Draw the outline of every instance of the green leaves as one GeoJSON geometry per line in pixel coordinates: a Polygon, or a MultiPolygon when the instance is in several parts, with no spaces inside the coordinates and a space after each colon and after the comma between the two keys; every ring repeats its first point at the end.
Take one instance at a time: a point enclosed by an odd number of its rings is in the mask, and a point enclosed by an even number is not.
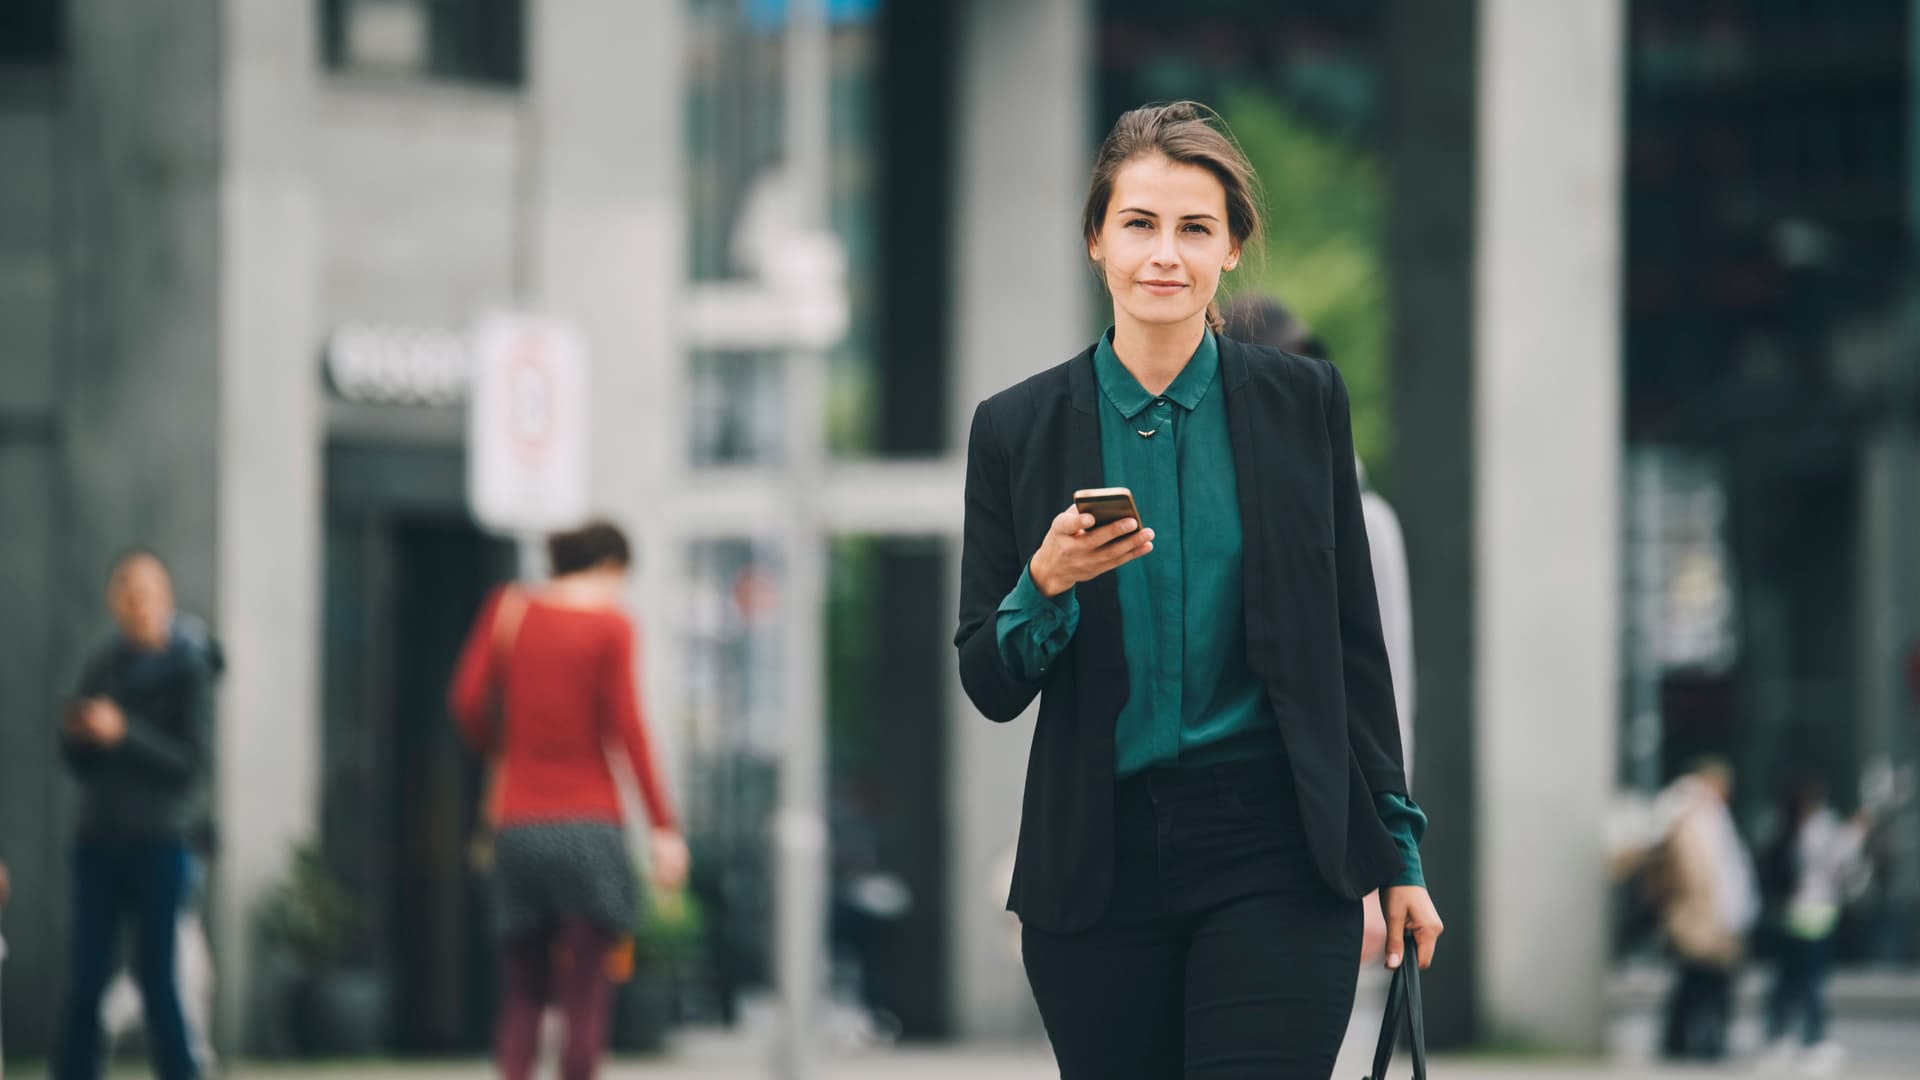
{"type": "Polygon", "coordinates": [[[1389,472],[1392,442],[1388,402],[1391,375],[1386,355],[1390,312],[1385,258],[1387,191],[1379,156],[1337,134],[1318,129],[1269,91],[1245,84],[1225,94],[1221,111],[1265,186],[1267,253],[1227,280],[1238,291],[1253,289],[1277,297],[1325,341],[1351,392],[1355,445],[1376,483],[1389,472]]]}

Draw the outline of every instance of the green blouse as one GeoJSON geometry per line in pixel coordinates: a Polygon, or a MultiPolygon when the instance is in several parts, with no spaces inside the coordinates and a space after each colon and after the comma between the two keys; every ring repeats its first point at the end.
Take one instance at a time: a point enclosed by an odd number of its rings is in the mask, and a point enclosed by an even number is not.
{"type": "MultiPolygon", "coordinates": [[[[1281,736],[1247,660],[1242,580],[1242,536],[1237,489],[1216,340],[1209,330],[1184,369],[1159,397],[1147,392],[1120,361],[1107,333],[1097,345],[1093,362],[1106,405],[1098,411],[1105,485],[1130,487],[1144,526],[1154,529],[1154,551],[1113,571],[1124,622],[1123,649],[1133,689],[1116,722],[1116,775],[1124,777],[1154,766],[1197,765],[1284,752],[1281,736]]],[[[995,636],[1010,669],[1020,678],[1038,678],[1067,646],[1077,628],[1079,612],[1074,590],[1045,598],[1025,569],[998,610],[995,636]]],[[[1406,866],[1393,885],[1424,885],[1418,847],[1428,822],[1409,797],[1377,792],[1375,805],[1406,866]]]]}

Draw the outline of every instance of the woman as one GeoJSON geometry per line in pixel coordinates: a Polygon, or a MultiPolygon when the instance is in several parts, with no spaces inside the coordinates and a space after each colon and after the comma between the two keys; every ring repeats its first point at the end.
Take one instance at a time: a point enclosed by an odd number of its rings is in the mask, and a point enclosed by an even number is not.
{"type": "Polygon", "coordinates": [[[1391,967],[1400,964],[1404,928],[1416,934],[1419,965],[1428,966],[1442,925],[1421,879],[1417,845],[1426,820],[1407,796],[1392,691],[1365,539],[1345,387],[1329,364],[1218,337],[1215,291],[1260,236],[1258,200],[1251,168],[1214,116],[1190,102],[1125,113],[1100,148],[1082,220],[1088,256],[1113,298],[1113,327],[1094,347],[980,404],[970,434],[958,649],[963,687],[988,718],[1008,722],[1040,696],[1009,908],[1023,919],[1023,962],[1065,1080],[1329,1076],[1351,1014],[1362,923],[1359,898],[1382,885],[1391,967]],[[1067,503],[1078,488],[1129,486],[1141,517],[1100,526],[1067,503]]]}
{"type": "Polygon", "coordinates": [[[1828,985],[1832,964],[1832,954],[1850,878],[1859,873],[1874,818],[1866,806],[1845,820],[1832,808],[1823,779],[1809,776],[1798,783],[1786,804],[1779,835],[1768,855],[1769,875],[1778,906],[1776,917],[1780,934],[1780,956],[1768,1002],[1766,1032],[1773,1064],[1790,1064],[1796,1053],[1788,1032],[1796,1015],[1800,1022],[1800,1041],[1809,1071],[1816,1075],[1836,1075],[1845,1061],[1845,1050],[1827,1038],[1830,1010],[1828,985]]]}
{"type": "Polygon", "coordinates": [[[511,586],[492,593],[468,636],[449,694],[463,736],[492,763],[487,812],[494,837],[493,914],[500,950],[502,1000],[496,1030],[496,1055],[502,1075],[513,1080],[532,1075],[542,1014],[549,1003],[560,1005],[568,1025],[562,1073],[569,1080],[592,1077],[605,1044],[611,988],[607,967],[613,947],[634,925],[639,901],[622,834],[620,808],[606,753],[610,742],[621,745],[637,778],[652,826],[652,868],[660,888],[679,888],[689,865],[639,714],[633,672],[635,631],[620,605],[630,557],[627,539],[611,524],[596,523],[549,538],[552,582],[531,596],[511,586]]]}

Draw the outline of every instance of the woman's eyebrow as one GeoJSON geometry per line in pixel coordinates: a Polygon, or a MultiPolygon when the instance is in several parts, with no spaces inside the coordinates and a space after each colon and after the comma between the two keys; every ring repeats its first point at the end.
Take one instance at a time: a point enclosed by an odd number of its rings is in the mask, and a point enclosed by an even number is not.
{"type": "MultiPolygon", "coordinates": [[[[1150,210],[1136,207],[1127,207],[1115,212],[1122,215],[1133,214],[1157,218],[1158,214],[1150,210]]],[[[1217,216],[1205,213],[1183,215],[1181,220],[1195,220],[1218,221],[1217,216]]]]}

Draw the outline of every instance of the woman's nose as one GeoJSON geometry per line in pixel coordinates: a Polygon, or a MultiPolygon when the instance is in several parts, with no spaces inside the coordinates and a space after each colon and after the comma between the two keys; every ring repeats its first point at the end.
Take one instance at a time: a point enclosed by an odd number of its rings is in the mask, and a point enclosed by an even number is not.
{"type": "Polygon", "coordinates": [[[1177,239],[1175,233],[1171,231],[1162,231],[1157,235],[1152,254],[1154,262],[1161,265],[1175,265],[1179,262],[1177,239]]]}

